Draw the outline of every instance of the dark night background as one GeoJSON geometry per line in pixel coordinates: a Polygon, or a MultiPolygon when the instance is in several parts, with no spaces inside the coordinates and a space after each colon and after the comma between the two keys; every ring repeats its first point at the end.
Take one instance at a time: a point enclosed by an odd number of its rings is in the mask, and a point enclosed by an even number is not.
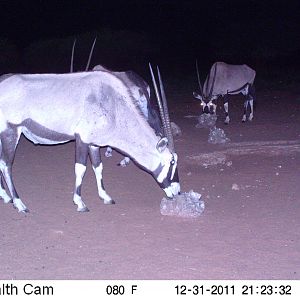
{"type": "Polygon", "coordinates": [[[92,66],[99,63],[116,70],[132,69],[142,74],[147,71],[147,64],[150,60],[162,66],[167,73],[187,78],[194,73],[194,64],[197,57],[201,68],[201,73],[205,74],[213,61],[223,61],[236,64],[245,63],[256,69],[264,80],[287,82],[297,82],[300,57],[299,19],[300,1],[289,0],[259,1],[255,0],[177,1],[165,0],[147,1],[143,0],[111,1],[90,0],[82,1],[43,0],[37,1],[29,1],[1,0],[0,5],[0,73],[17,72],[68,72],[72,44],[75,36],[78,40],[75,56],[75,70],[83,70],[91,44],[97,33],[98,39],[92,61],[92,66]]]}

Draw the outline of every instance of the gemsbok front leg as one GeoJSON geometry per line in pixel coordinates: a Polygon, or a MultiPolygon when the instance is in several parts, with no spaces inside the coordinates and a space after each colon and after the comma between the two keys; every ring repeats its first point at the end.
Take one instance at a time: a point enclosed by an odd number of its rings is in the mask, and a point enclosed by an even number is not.
{"type": "Polygon", "coordinates": [[[73,198],[73,202],[77,205],[77,211],[81,212],[85,212],[89,211],[87,207],[83,201],[81,197],[81,191],[82,181],[86,171],[87,160],[88,156],[88,145],[82,142],[82,141],[79,136],[76,136],[75,145],[76,149],[75,154],[75,174],[76,178],[75,183],[75,189],[73,198]]]}
{"type": "Polygon", "coordinates": [[[229,98],[228,95],[224,95],[223,99],[224,103],[223,105],[224,105],[225,116],[225,120],[224,122],[225,124],[229,124],[230,120],[229,113],[228,98],[229,98]]]}
{"type": "MultiPolygon", "coordinates": [[[[12,180],[12,164],[14,159],[16,147],[20,137],[20,133],[18,132],[17,128],[6,128],[5,131],[1,132],[0,137],[0,169],[9,191],[12,198],[13,203],[14,207],[18,209],[19,212],[28,212],[28,210],[19,197],[12,180]]],[[[10,202],[9,197],[1,185],[0,195],[6,203],[10,202]]]]}
{"type": "Polygon", "coordinates": [[[95,175],[97,183],[99,197],[104,200],[104,204],[115,204],[115,202],[106,192],[103,183],[102,175],[103,169],[103,164],[101,160],[100,152],[100,148],[96,146],[89,146],[89,154],[92,165],[95,175]]]}

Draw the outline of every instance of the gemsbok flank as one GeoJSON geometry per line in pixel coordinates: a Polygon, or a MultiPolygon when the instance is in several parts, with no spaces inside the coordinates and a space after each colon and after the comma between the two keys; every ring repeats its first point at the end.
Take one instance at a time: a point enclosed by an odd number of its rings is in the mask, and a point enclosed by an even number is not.
{"type": "MultiPolygon", "coordinates": [[[[132,158],[139,166],[152,175],[168,197],[172,197],[180,193],[180,187],[177,168],[177,156],[174,147],[162,81],[158,70],[161,94],[165,106],[160,105],[161,114],[165,137],[161,138],[157,136],[144,117],[130,88],[117,76],[111,73],[102,71],[69,73],[65,74],[19,74],[0,77],[0,169],[11,196],[9,196],[1,184],[0,189],[0,197],[7,203],[12,201],[15,208],[22,212],[28,212],[27,208],[20,198],[15,188],[12,178],[12,168],[16,147],[22,134],[33,143],[50,145],[64,143],[75,139],[75,172],[76,180],[73,201],[77,206],[77,211],[88,211],[87,207],[81,197],[81,190],[82,180],[86,170],[87,159],[89,155],[96,178],[99,196],[103,199],[105,204],[115,204],[114,200],[107,194],[104,188],[102,177],[103,166],[100,155],[99,147],[108,145],[119,150],[132,158]]],[[[156,89],[158,101],[160,97],[153,73],[151,68],[152,79],[156,89]]]]}
{"type": "MultiPolygon", "coordinates": [[[[157,135],[163,136],[162,126],[160,118],[156,109],[151,105],[150,98],[150,86],[143,78],[133,71],[128,71],[118,72],[112,71],[108,69],[101,65],[96,65],[91,71],[101,71],[108,72],[116,76],[124,82],[129,88],[134,97],[139,108],[145,117],[150,126],[154,129],[157,135]]],[[[84,71],[89,71],[90,64],[94,49],[97,38],[96,36],[91,47],[91,48],[86,66],[84,71]]],[[[74,53],[76,42],[76,38],[73,43],[71,58],[71,62],[70,71],[72,73],[74,69],[74,53]]],[[[123,167],[128,165],[130,161],[130,157],[126,157],[118,164],[123,167]]],[[[108,157],[112,156],[112,148],[108,146],[105,153],[105,156],[108,157]]]]}
{"type": "Polygon", "coordinates": [[[200,79],[197,60],[196,63],[196,68],[200,94],[193,92],[194,98],[201,100],[202,112],[208,114],[216,114],[216,109],[217,105],[213,102],[221,96],[223,99],[225,114],[225,124],[228,124],[230,120],[228,109],[228,100],[229,96],[241,93],[246,97],[244,104],[244,110],[242,120],[244,123],[247,118],[247,110],[249,105],[250,109],[248,120],[252,122],[253,116],[253,103],[255,99],[255,93],[254,82],[256,73],[253,69],[246,65],[232,65],[221,62],[217,62],[213,64],[203,86],[202,85],[200,79]]]}

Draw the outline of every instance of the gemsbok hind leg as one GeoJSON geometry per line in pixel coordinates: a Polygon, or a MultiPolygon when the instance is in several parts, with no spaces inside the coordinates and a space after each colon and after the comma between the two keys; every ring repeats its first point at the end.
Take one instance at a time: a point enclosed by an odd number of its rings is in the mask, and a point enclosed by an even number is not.
{"type": "Polygon", "coordinates": [[[99,197],[103,199],[104,200],[104,204],[115,204],[115,202],[106,192],[104,188],[102,176],[103,168],[103,164],[101,160],[100,151],[99,147],[93,146],[89,146],[89,154],[92,165],[95,175],[97,183],[99,197]]]}
{"type": "Polygon", "coordinates": [[[249,104],[248,100],[245,100],[244,105],[244,112],[243,113],[242,122],[246,122],[246,118],[247,112],[248,102],[249,104]]]}
{"type": "Polygon", "coordinates": [[[249,121],[252,121],[253,117],[253,109],[255,97],[255,89],[254,85],[251,85],[249,88],[248,100],[249,102],[250,108],[249,121]]]}
{"type": "Polygon", "coordinates": [[[2,198],[4,202],[4,203],[8,203],[12,202],[12,200],[8,194],[7,193],[3,185],[3,179],[4,181],[3,176],[1,172],[0,177],[0,198],[2,198]]]}
{"type": "Polygon", "coordinates": [[[251,96],[247,96],[247,98],[244,103],[244,111],[243,115],[242,122],[246,122],[247,118],[247,114],[248,106],[250,110],[248,120],[251,121],[253,120],[253,98],[251,96]]]}
{"type": "Polygon", "coordinates": [[[75,189],[73,198],[73,202],[77,205],[77,211],[81,212],[85,212],[89,211],[87,207],[83,201],[81,197],[81,191],[82,181],[86,171],[86,167],[88,155],[88,145],[82,142],[79,136],[76,136],[75,147],[76,147],[75,156],[75,174],[76,178],[75,183],[75,189]]]}
{"type": "Polygon", "coordinates": [[[248,106],[250,110],[248,120],[251,121],[252,121],[253,117],[253,105],[255,94],[255,90],[253,85],[249,85],[245,91],[246,92],[242,92],[246,99],[244,103],[244,111],[242,119],[242,122],[245,122],[247,119],[247,112],[248,106]]]}
{"type": "MultiPolygon", "coordinates": [[[[13,204],[15,208],[17,208],[19,212],[28,212],[28,210],[19,197],[12,180],[12,164],[14,159],[16,147],[20,137],[20,133],[18,132],[17,128],[7,128],[5,131],[1,132],[0,137],[0,169],[9,191],[12,198],[13,204]]],[[[1,187],[1,197],[5,196],[4,201],[10,202],[6,196],[4,195],[8,196],[5,191],[3,187],[1,187]]]]}

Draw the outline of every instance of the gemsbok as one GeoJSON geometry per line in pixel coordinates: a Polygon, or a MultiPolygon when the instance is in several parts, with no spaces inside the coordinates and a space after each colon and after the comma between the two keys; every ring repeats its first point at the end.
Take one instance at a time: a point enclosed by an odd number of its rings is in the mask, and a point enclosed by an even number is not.
{"type": "Polygon", "coordinates": [[[77,205],[77,211],[88,211],[87,207],[81,197],[81,190],[82,180],[86,170],[87,159],[90,158],[96,178],[99,197],[103,199],[105,204],[115,204],[114,200],[109,196],[105,190],[102,177],[103,165],[101,160],[99,148],[108,145],[131,157],[139,166],[152,175],[168,197],[172,197],[180,193],[180,187],[177,166],[178,157],[175,151],[162,80],[158,69],[159,82],[161,92],[158,91],[157,85],[151,68],[150,68],[159,104],[163,127],[164,137],[158,137],[139,108],[138,101],[126,83],[119,77],[109,72],[102,71],[69,73],[65,74],[18,74],[0,77],[0,164],[1,176],[5,181],[9,191],[10,197],[1,184],[0,189],[0,197],[7,203],[12,201],[15,208],[22,212],[28,212],[27,208],[20,198],[15,188],[12,177],[12,166],[17,145],[22,134],[33,143],[49,145],[75,141],[75,188],[72,201],[77,205]]]}
{"type": "Polygon", "coordinates": [[[200,79],[197,60],[196,63],[196,68],[200,94],[193,92],[194,98],[201,100],[202,112],[208,114],[216,114],[216,109],[217,105],[213,102],[221,96],[223,99],[225,114],[225,124],[228,124],[230,120],[228,108],[228,102],[229,96],[241,93],[246,97],[244,104],[244,110],[242,120],[244,123],[247,118],[247,110],[249,105],[250,109],[248,120],[252,122],[253,116],[253,103],[255,99],[255,93],[254,82],[256,73],[253,69],[246,65],[232,65],[221,62],[217,62],[213,64],[203,86],[202,85],[200,79]]]}

